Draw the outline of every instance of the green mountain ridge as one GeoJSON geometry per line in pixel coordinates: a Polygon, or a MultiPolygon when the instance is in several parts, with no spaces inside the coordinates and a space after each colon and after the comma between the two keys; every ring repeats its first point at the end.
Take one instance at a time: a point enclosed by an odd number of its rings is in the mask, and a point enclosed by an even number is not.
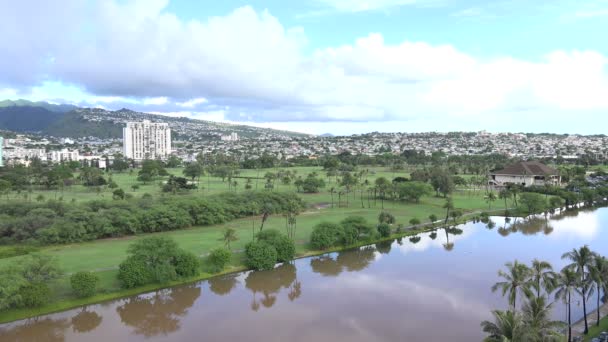
{"type": "Polygon", "coordinates": [[[242,125],[237,125],[179,117],[174,117],[138,112],[125,108],[113,111],[97,108],[81,108],[70,105],[57,105],[44,102],[33,102],[25,100],[5,100],[0,102],[0,130],[6,130],[19,133],[36,133],[50,136],[75,138],[86,137],[106,138],[122,138],[122,129],[126,122],[148,120],[155,122],[167,122],[176,136],[187,138],[210,139],[215,139],[222,135],[237,133],[240,137],[251,138],[265,136],[306,137],[311,135],[301,133],[285,131],[242,125]]]}

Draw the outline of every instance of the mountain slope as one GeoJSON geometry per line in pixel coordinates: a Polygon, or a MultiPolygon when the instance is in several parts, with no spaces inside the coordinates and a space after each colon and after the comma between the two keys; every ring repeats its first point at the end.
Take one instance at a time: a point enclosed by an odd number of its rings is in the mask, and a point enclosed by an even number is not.
{"type": "Polygon", "coordinates": [[[18,100],[6,100],[0,101],[0,108],[13,107],[36,107],[45,109],[53,112],[64,113],[78,108],[77,106],[66,104],[53,104],[46,102],[40,101],[36,102],[20,99],[18,100]]]}
{"type": "Polygon", "coordinates": [[[11,106],[7,107],[0,107],[0,129],[3,129],[18,132],[39,132],[44,130],[52,123],[56,122],[64,116],[64,113],[51,111],[42,107],[18,106],[11,106]]]}

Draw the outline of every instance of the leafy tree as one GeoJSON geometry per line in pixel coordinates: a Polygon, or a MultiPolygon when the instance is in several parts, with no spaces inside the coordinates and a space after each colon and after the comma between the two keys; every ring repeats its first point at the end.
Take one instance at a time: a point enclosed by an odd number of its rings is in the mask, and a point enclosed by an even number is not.
{"type": "Polygon", "coordinates": [[[381,237],[385,238],[390,236],[391,232],[390,226],[388,224],[384,223],[380,223],[377,228],[378,231],[381,237]]]}
{"type": "Polygon", "coordinates": [[[163,192],[171,192],[175,194],[180,191],[196,189],[196,184],[190,184],[186,178],[180,177],[175,177],[172,174],[162,188],[163,192]]]}
{"type": "Polygon", "coordinates": [[[124,200],[126,195],[125,191],[122,189],[118,189],[114,190],[112,194],[113,194],[113,199],[116,200],[124,200]]]}
{"type": "Polygon", "coordinates": [[[204,168],[203,168],[202,164],[201,164],[197,162],[187,163],[183,170],[183,175],[190,178],[193,182],[195,179],[200,179],[204,172],[204,168]]]}
{"type": "Polygon", "coordinates": [[[421,223],[420,219],[416,218],[413,218],[409,220],[410,225],[415,226],[420,225],[421,223]]]}
{"type": "Polygon", "coordinates": [[[194,253],[183,250],[180,250],[174,258],[173,265],[175,266],[175,270],[176,274],[180,277],[192,277],[196,276],[199,272],[200,266],[200,259],[194,253]]]}
{"type": "Polygon", "coordinates": [[[295,245],[293,240],[282,234],[278,230],[271,229],[262,231],[256,235],[257,241],[261,242],[265,242],[275,248],[277,255],[277,260],[280,262],[284,262],[289,261],[293,259],[295,255],[295,245]]]}
{"type": "Polygon", "coordinates": [[[277,252],[275,248],[271,245],[265,242],[261,241],[255,241],[247,244],[245,250],[246,258],[246,262],[247,266],[256,270],[269,270],[273,268],[277,262],[277,252]]]}
{"type": "Polygon", "coordinates": [[[129,257],[119,265],[119,269],[118,278],[123,288],[132,288],[145,285],[153,281],[153,275],[151,271],[143,260],[130,256],[132,257],[129,257]]]}
{"type": "Polygon", "coordinates": [[[437,168],[432,171],[431,177],[431,184],[437,193],[438,197],[440,192],[445,198],[449,194],[453,192],[454,186],[453,178],[446,169],[437,168]]]}
{"type": "Polygon", "coordinates": [[[95,274],[91,272],[82,271],[73,274],[70,278],[70,283],[73,290],[78,297],[89,297],[95,294],[97,286],[99,282],[99,277],[95,274]]]}
{"type": "Polygon", "coordinates": [[[429,220],[431,224],[435,224],[433,223],[435,222],[439,219],[438,218],[435,214],[431,214],[430,216],[429,214],[429,220]]]}
{"type": "Polygon", "coordinates": [[[46,283],[42,282],[32,282],[20,287],[18,291],[18,294],[20,298],[19,302],[19,306],[28,308],[39,307],[47,303],[51,297],[51,293],[50,289],[46,283]]]}
{"type": "MultiPolygon", "coordinates": [[[[310,239],[310,244],[312,248],[318,250],[322,250],[338,245],[341,241],[343,237],[344,231],[342,226],[334,223],[327,222],[323,222],[316,225],[313,229],[310,239]]],[[[358,231],[353,228],[357,236],[358,236],[358,231]]]]}
{"type": "Polygon", "coordinates": [[[0,310],[5,310],[19,305],[21,301],[21,296],[19,292],[20,288],[27,285],[28,283],[23,277],[18,267],[12,266],[7,266],[0,269],[0,290],[0,310]]]}
{"type": "Polygon", "coordinates": [[[527,213],[532,214],[537,213],[543,211],[546,207],[546,202],[545,198],[541,195],[536,193],[529,193],[527,192],[520,195],[520,203],[525,209],[527,213]]]}
{"type": "Polygon", "coordinates": [[[314,174],[309,174],[304,180],[301,184],[301,188],[303,192],[308,193],[315,193],[319,192],[320,189],[325,187],[325,181],[322,179],[313,175],[314,174]]]}
{"type": "Polygon", "coordinates": [[[231,251],[225,248],[217,248],[212,250],[207,258],[209,264],[212,272],[217,273],[222,271],[229,263],[231,259],[232,255],[231,251]]]}
{"type": "Polygon", "coordinates": [[[378,219],[379,223],[394,224],[396,220],[394,216],[390,213],[383,211],[379,214],[378,219]]]}
{"type": "Polygon", "coordinates": [[[397,189],[397,193],[400,199],[409,201],[419,203],[421,197],[428,195],[432,193],[432,189],[430,185],[424,182],[412,181],[398,184],[397,189]]]}
{"type": "Polygon", "coordinates": [[[374,234],[374,229],[373,225],[369,224],[365,218],[358,216],[350,216],[343,219],[340,223],[344,229],[348,227],[356,229],[359,237],[365,236],[370,237],[374,234]]]}
{"type": "Polygon", "coordinates": [[[31,283],[47,283],[59,278],[63,273],[57,264],[56,259],[38,254],[33,254],[21,264],[21,272],[24,279],[31,283]]]}

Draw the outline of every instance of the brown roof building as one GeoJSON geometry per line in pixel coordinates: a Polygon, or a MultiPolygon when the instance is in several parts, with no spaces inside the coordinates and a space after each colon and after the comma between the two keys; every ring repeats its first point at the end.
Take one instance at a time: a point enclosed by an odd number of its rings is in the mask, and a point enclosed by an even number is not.
{"type": "Polygon", "coordinates": [[[559,185],[561,181],[558,171],[555,169],[536,161],[529,161],[525,162],[519,162],[508,166],[501,170],[498,170],[490,173],[489,184],[500,187],[510,185],[537,186],[541,186],[546,184],[559,185]]]}

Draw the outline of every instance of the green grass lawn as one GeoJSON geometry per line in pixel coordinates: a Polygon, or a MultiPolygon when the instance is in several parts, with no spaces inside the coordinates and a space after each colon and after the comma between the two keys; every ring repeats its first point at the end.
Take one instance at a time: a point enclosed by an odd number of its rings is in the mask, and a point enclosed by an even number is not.
{"type": "MultiPolygon", "coordinates": [[[[121,291],[116,278],[117,266],[125,259],[128,246],[135,240],[143,238],[149,233],[136,236],[100,240],[83,243],[42,247],[40,253],[55,258],[66,275],[53,285],[55,297],[64,301],[78,303],[72,296],[69,284],[69,274],[80,271],[95,271],[101,278],[99,289],[101,294],[106,294],[121,291]]],[[[310,253],[307,243],[314,226],[323,221],[338,222],[348,216],[363,216],[370,222],[377,222],[378,215],[382,210],[380,201],[367,200],[367,196],[363,193],[363,208],[360,193],[349,194],[349,207],[344,207],[346,200],[343,195],[342,202],[343,207],[338,208],[338,195],[333,195],[334,208],[331,207],[332,197],[327,189],[337,185],[332,182],[318,194],[301,194],[302,198],[307,202],[310,208],[298,216],[295,238],[299,255],[310,253]]],[[[173,238],[179,246],[202,257],[215,247],[224,246],[221,238],[223,230],[230,227],[236,229],[239,240],[233,243],[231,247],[235,251],[240,251],[253,237],[253,233],[258,231],[260,226],[260,216],[231,221],[223,224],[158,233],[153,233],[173,238]]],[[[426,223],[430,214],[434,214],[440,218],[445,217],[445,211],[442,207],[446,199],[430,196],[422,198],[420,204],[388,201],[384,201],[384,210],[393,214],[398,223],[408,227],[410,219],[417,218],[426,223]]],[[[144,192],[160,197],[161,191],[158,182],[142,185],[136,181],[136,171],[132,174],[126,173],[112,174],[112,178],[121,188],[135,196],[141,196],[144,192]],[[133,191],[130,187],[135,184],[140,184],[140,189],[133,191]]],[[[488,205],[484,200],[482,192],[458,191],[452,195],[456,208],[468,213],[488,210],[488,205]]],[[[104,199],[111,200],[111,190],[105,189],[101,194],[80,185],[75,185],[64,191],[63,196],[64,202],[75,198],[77,202],[96,199],[104,199]]],[[[184,196],[203,196],[227,191],[229,187],[218,178],[212,177],[202,177],[201,182],[205,189],[194,190],[184,196]]],[[[378,168],[370,168],[368,178],[372,183],[376,177],[383,176],[391,179],[397,176],[409,176],[404,172],[400,173],[378,168]]],[[[263,229],[272,229],[285,230],[285,217],[273,214],[266,223],[263,229]]],[[[317,172],[324,178],[325,174],[320,167],[301,167],[292,169],[304,177],[311,172],[317,172]]],[[[27,256],[17,256],[8,258],[0,259],[0,267],[17,262],[27,256]]],[[[242,254],[235,253],[232,264],[233,269],[242,266],[242,254]]],[[[42,194],[48,199],[55,197],[55,191],[35,191],[33,197],[42,194]]],[[[257,177],[258,170],[242,170],[241,177],[257,177]]],[[[295,191],[294,185],[278,185],[274,191],[295,191]]],[[[236,191],[244,191],[244,179],[236,179],[239,184],[236,191]]],[[[502,208],[503,202],[497,201],[493,204],[492,209],[502,208]]],[[[170,169],[169,173],[181,175],[181,169],[170,169]]],[[[259,171],[261,177],[268,171],[276,172],[276,169],[259,171]]],[[[264,180],[260,180],[258,186],[263,188],[264,180]]],[[[20,198],[8,200],[20,201],[20,198]]]]}

